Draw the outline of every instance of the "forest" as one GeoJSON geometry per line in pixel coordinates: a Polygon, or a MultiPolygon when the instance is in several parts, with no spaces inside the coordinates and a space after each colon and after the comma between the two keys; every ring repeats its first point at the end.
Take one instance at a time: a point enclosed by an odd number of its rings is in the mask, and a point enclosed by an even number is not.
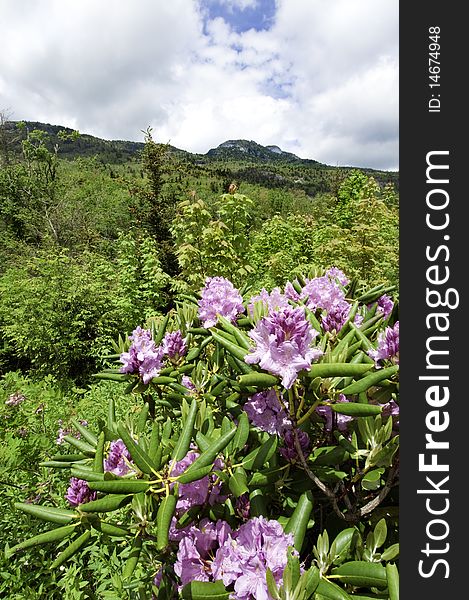
{"type": "Polygon", "coordinates": [[[9,598],[136,599],[347,600],[398,599],[399,333],[399,202],[398,173],[326,165],[247,140],[229,140],[204,155],[192,154],[159,140],[150,127],[142,131],[142,142],[105,141],[58,126],[0,120],[0,313],[1,511],[0,596],[9,598]]]}

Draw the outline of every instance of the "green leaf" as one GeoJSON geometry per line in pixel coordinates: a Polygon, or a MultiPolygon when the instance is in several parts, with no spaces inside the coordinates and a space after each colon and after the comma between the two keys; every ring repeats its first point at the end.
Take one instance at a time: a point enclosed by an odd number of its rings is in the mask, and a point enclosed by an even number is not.
{"type": "Polygon", "coordinates": [[[317,377],[323,378],[334,377],[358,377],[363,375],[373,367],[373,364],[335,363],[314,363],[307,373],[307,376],[313,379],[317,377]]]}
{"type": "Polygon", "coordinates": [[[157,550],[161,550],[167,547],[170,538],[168,537],[171,520],[174,514],[176,508],[177,498],[175,494],[170,494],[163,499],[158,509],[157,516],[157,542],[156,544],[157,550]]]}
{"type": "Polygon", "coordinates": [[[81,452],[89,456],[95,456],[95,447],[82,440],[80,440],[70,435],[66,435],[63,439],[73,446],[77,448],[81,452]]]}
{"type": "Polygon", "coordinates": [[[97,473],[104,473],[104,456],[105,434],[103,430],[99,435],[96,447],[96,451],[94,461],[94,471],[97,473]]]}
{"type": "Polygon", "coordinates": [[[381,406],[376,405],[372,405],[359,403],[349,402],[343,402],[339,403],[330,405],[333,411],[337,413],[354,417],[365,417],[380,414],[382,410],[381,406]]]}
{"type": "Polygon", "coordinates": [[[155,464],[148,455],[138,444],[136,444],[125,426],[120,422],[117,427],[118,432],[137,467],[144,473],[148,474],[157,473],[158,470],[155,464]]]}
{"type": "Polygon", "coordinates": [[[27,503],[15,503],[14,507],[26,513],[43,520],[60,524],[65,525],[69,523],[74,519],[80,517],[76,511],[52,507],[36,505],[27,503]]]}
{"type": "Polygon", "coordinates": [[[232,450],[242,450],[247,442],[249,435],[250,428],[249,421],[247,414],[243,411],[238,417],[238,421],[236,433],[231,444],[232,450]]]}
{"type": "Polygon", "coordinates": [[[189,467],[185,472],[187,474],[201,468],[213,463],[218,454],[225,448],[234,436],[236,432],[236,428],[233,428],[232,430],[221,436],[218,439],[211,443],[209,447],[203,452],[199,456],[189,467]]]}
{"type": "Polygon", "coordinates": [[[230,596],[230,592],[226,591],[222,581],[209,582],[193,581],[182,588],[181,598],[185,600],[229,600],[230,596]]]}
{"type": "Polygon", "coordinates": [[[313,507],[313,497],[311,491],[306,491],[300,497],[298,503],[285,528],[285,533],[289,533],[293,534],[294,540],[294,546],[299,553],[301,551],[308,523],[313,507]]]}
{"type": "Polygon", "coordinates": [[[109,494],[133,494],[148,491],[151,482],[143,480],[133,480],[122,478],[118,479],[105,481],[90,481],[88,484],[90,489],[93,490],[103,492],[109,494]]]}
{"type": "Polygon", "coordinates": [[[96,446],[98,440],[97,436],[92,433],[87,427],[83,426],[80,422],[75,419],[70,420],[74,426],[85,440],[92,446],[96,446]]]}
{"type": "Polygon", "coordinates": [[[80,510],[83,512],[108,512],[117,510],[121,508],[127,504],[132,500],[132,495],[126,494],[119,495],[112,495],[80,505],[80,510]]]}
{"type": "Polygon", "coordinates": [[[74,525],[68,525],[54,529],[50,531],[33,537],[12,547],[6,552],[7,558],[11,557],[15,552],[38,545],[49,543],[57,542],[71,535],[76,529],[76,524],[74,525]]]}
{"type": "Polygon", "coordinates": [[[189,449],[191,441],[198,408],[197,400],[193,398],[183,429],[173,450],[171,457],[175,462],[182,460],[187,453],[189,449]]]}
{"type": "Polygon", "coordinates": [[[109,523],[96,519],[98,520],[92,520],[91,523],[92,527],[97,530],[106,535],[114,537],[125,537],[129,535],[129,531],[119,526],[109,523]]]}
{"type": "Polygon", "coordinates": [[[378,521],[374,529],[375,548],[380,548],[384,543],[387,537],[387,527],[386,520],[383,518],[378,521]]]}
{"type": "Polygon", "coordinates": [[[380,369],[342,389],[341,392],[345,395],[353,395],[358,394],[367,390],[371,387],[376,385],[383,380],[397,373],[399,369],[399,365],[395,365],[384,369],[380,369]]]}
{"type": "Polygon", "coordinates": [[[243,459],[243,466],[249,470],[256,470],[261,468],[272,456],[275,452],[278,443],[277,436],[270,436],[267,441],[263,443],[260,447],[256,448],[243,459]]]}
{"type": "Polygon", "coordinates": [[[245,375],[241,375],[238,379],[240,387],[244,388],[253,387],[259,390],[267,389],[279,384],[279,380],[278,377],[265,373],[259,372],[253,372],[245,375]]]}
{"type": "Polygon", "coordinates": [[[130,554],[126,562],[122,575],[123,579],[129,579],[132,575],[139,560],[142,547],[142,536],[137,536],[134,540],[130,554]]]}
{"type": "Polygon", "coordinates": [[[213,339],[226,349],[233,357],[237,358],[243,362],[245,357],[247,354],[247,350],[231,342],[227,339],[215,331],[213,329],[211,332],[213,339]]]}
{"type": "Polygon", "coordinates": [[[89,542],[91,537],[91,530],[87,530],[78,537],[78,538],[71,542],[69,546],[62,551],[54,561],[51,566],[51,570],[57,569],[61,565],[70,558],[89,542]]]}
{"type": "Polygon", "coordinates": [[[333,557],[334,562],[342,562],[345,558],[351,546],[353,539],[358,533],[357,528],[348,528],[341,531],[336,537],[333,542],[335,549],[335,557],[333,557]]]}
{"type": "MultiPolygon", "coordinates": [[[[272,599],[273,600],[281,600],[281,597],[278,590],[272,571],[268,568],[266,572],[266,580],[268,591],[272,599]]],[[[285,578],[285,571],[284,573],[284,580],[285,578]]]]}
{"type": "Polygon", "coordinates": [[[386,568],[387,582],[388,586],[389,600],[399,600],[399,573],[397,567],[394,563],[387,563],[386,568]]]}
{"type": "Polygon", "coordinates": [[[355,586],[366,587],[386,587],[387,583],[386,570],[381,564],[362,561],[350,561],[332,570],[332,575],[330,576],[340,580],[341,582],[355,586]]]}
{"type": "Polygon", "coordinates": [[[201,479],[207,475],[212,471],[213,465],[209,463],[209,465],[188,473],[184,472],[178,477],[177,482],[183,484],[190,483],[201,479]]]}
{"type": "Polygon", "coordinates": [[[145,430],[146,423],[148,416],[150,407],[148,402],[145,402],[138,416],[137,424],[136,427],[136,431],[139,433],[143,433],[145,430]]]}
{"type": "Polygon", "coordinates": [[[238,467],[230,478],[228,482],[229,488],[236,498],[249,491],[247,483],[247,476],[245,471],[242,467],[238,467]]]}
{"type": "Polygon", "coordinates": [[[334,583],[325,578],[321,578],[316,589],[316,593],[322,597],[326,600],[351,600],[351,597],[344,590],[334,583]]]}
{"type": "Polygon", "coordinates": [[[387,561],[392,560],[398,557],[399,555],[399,542],[388,547],[381,555],[381,560],[387,561]]]}

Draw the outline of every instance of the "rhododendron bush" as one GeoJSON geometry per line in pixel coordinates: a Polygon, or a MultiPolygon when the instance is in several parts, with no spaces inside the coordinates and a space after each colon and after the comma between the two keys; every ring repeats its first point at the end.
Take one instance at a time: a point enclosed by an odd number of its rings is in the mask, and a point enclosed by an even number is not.
{"type": "Polygon", "coordinates": [[[142,324],[116,344],[115,365],[96,376],[122,385],[123,392],[140,399],[140,410],[117,422],[112,400],[101,423],[78,424],[80,436],[63,435],[70,451],[52,456],[43,466],[66,470],[70,478],[68,491],[60,507],[17,502],[18,509],[52,524],[50,531],[6,548],[10,556],[36,544],[50,544],[55,569],[99,539],[113,539],[123,561],[121,575],[125,597],[260,600],[294,599],[398,598],[398,561],[399,335],[398,308],[390,289],[381,285],[365,292],[335,267],[318,277],[295,279],[283,288],[256,292],[236,288],[225,277],[209,277],[198,295],[183,295],[165,317],[142,324]]]}

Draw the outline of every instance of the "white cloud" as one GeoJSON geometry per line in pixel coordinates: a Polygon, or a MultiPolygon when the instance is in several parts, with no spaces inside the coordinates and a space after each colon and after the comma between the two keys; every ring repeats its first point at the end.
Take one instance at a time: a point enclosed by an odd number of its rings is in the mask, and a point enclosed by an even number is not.
{"type": "MultiPolygon", "coordinates": [[[[396,0],[333,0],[277,0],[277,12],[271,30],[236,32],[221,17],[204,23],[202,7],[194,0],[173,0],[169,2],[117,0],[110,2],[91,0],[26,0],[22,3],[2,2],[2,20],[10,25],[4,29],[0,59],[0,108],[11,108],[15,117],[66,125],[109,139],[142,139],[141,130],[152,124],[156,137],[185,149],[203,152],[229,138],[249,138],[263,144],[277,144],[286,150],[327,163],[397,168],[398,82],[398,9],[396,0]]],[[[262,8],[262,0],[221,0],[235,9],[262,8]]]]}

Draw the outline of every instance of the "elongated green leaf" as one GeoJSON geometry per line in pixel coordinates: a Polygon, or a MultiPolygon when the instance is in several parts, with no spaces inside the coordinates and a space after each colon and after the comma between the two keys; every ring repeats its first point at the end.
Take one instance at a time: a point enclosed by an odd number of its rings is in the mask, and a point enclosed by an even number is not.
{"type": "Polygon", "coordinates": [[[311,378],[322,377],[320,378],[335,377],[359,377],[363,375],[373,367],[373,364],[351,363],[314,363],[306,374],[311,378]]]}
{"type": "Polygon", "coordinates": [[[316,593],[326,600],[352,600],[352,597],[347,594],[343,589],[334,583],[325,578],[321,578],[318,584],[316,589],[316,593]]]}
{"type": "Polygon", "coordinates": [[[365,417],[380,414],[382,410],[381,406],[377,405],[373,405],[360,403],[348,402],[343,402],[339,403],[330,405],[333,411],[337,413],[355,417],[365,417]]]}
{"type": "Polygon", "coordinates": [[[230,444],[230,449],[237,450],[241,450],[245,445],[248,439],[250,430],[249,421],[247,414],[243,410],[238,418],[238,422],[235,436],[230,444]]]}
{"type": "Polygon", "coordinates": [[[115,406],[115,402],[114,398],[110,397],[108,405],[107,422],[107,426],[110,431],[114,431],[115,429],[116,421],[115,406]]]}
{"type": "Polygon", "coordinates": [[[71,445],[77,448],[81,452],[87,455],[91,456],[95,456],[95,447],[84,441],[80,439],[76,439],[76,438],[70,435],[66,435],[63,439],[71,445]]]}
{"type": "Polygon", "coordinates": [[[333,542],[335,548],[335,552],[336,556],[333,558],[335,563],[342,562],[345,558],[351,546],[354,536],[358,535],[358,531],[355,527],[342,530],[336,537],[333,542]]]}
{"type": "Polygon", "coordinates": [[[246,349],[239,346],[239,345],[235,344],[224,337],[218,332],[212,330],[211,334],[214,340],[216,341],[232,355],[242,361],[243,361],[247,353],[246,349]]]}
{"type": "Polygon", "coordinates": [[[150,407],[148,402],[145,402],[138,416],[137,424],[136,429],[138,433],[143,433],[145,430],[145,428],[149,412],[150,407]]]}
{"type": "Polygon", "coordinates": [[[272,456],[275,452],[278,443],[277,436],[272,436],[259,447],[254,449],[247,457],[243,459],[243,467],[249,470],[256,470],[261,468],[272,456]]]}
{"type": "Polygon", "coordinates": [[[337,579],[344,583],[356,586],[369,587],[386,587],[387,583],[386,569],[381,564],[362,561],[350,561],[332,570],[331,578],[337,579]]]}
{"type": "Polygon", "coordinates": [[[182,588],[181,598],[185,600],[229,600],[230,592],[227,592],[222,581],[209,582],[193,581],[182,588]]]}
{"type": "Polygon", "coordinates": [[[89,457],[82,453],[78,453],[80,454],[57,454],[52,457],[51,461],[64,462],[73,462],[80,461],[84,459],[88,459],[89,457]]]}
{"type": "Polygon", "coordinates": [[[242,468],[238,467],[233,474],[230,476],[228,484],[230,490],[236,498],[249,491],[247,483],[247,476],[245,470],[242,468]]]}
{"type": "Polygon", "coordinates": [[[212,464],[206,466],[196,470],[189,473],[183,472],[177,479],[178,483],[185,484],[201,479],[210,473],[212,469],[212,464]]]}
{"type": "Polygon", "coordinates": [[[158,346],[161,342],[162,341],[165,334],[168,323],[171,315],[171,311],[168,311],[158,328],[158,331],[156,335],[157,336],[153,336],[155,346],[158,346]]]}
{"type": "Polygon", "coordinates": [[[218,324],[226,331],[234,336],[237,343],[248,350],[252,347],[252,341],[245,333],[240,330],[227,319],[220,315],[218,318],[218,324]]]}
{"type": "Polygon", "coordinates": [[[119,495],[112,495],[80,505],[80,510],[83,512],[109,512],[114,511],[124,506],[129,503],[132,499],[132,495],[126,494],[119,495]]]}
{"type": "Polygon", "coordinates": [[[111,494],[131,494],[148,491],[151,482],[142,480],[133,480],[122,478],[108,481],[90,481],[88,485],[90,489],[111,494]]]}
{"type": "Polygon", "coordinates": [[[130,381],[135,378],[131,375],[123,374],[116,374],[112,373],[100,372],[91,376],[100,380],[104,380],[113,381],[121,383],[130,381]]]}
{"type": "Polygon", "coordinates": [[[118,432],[137,467],[144,473],[149,474],[156,473],[158,470],[155,464],[148,455],[133,439],[125,426],[120,422],[117,427],[118,432]]]}
{"type": "Polygon", "coordinates": [[[94,460],[94,471],[97,473],[104,473],[104,456],[105,434],[103,430],[99,435],[96,447],[96,452],[94,460]]]}
{"type": "Polygon", "coordinates": [[[43,461],[39,462],[39,467],[50,468],[63,469],[67,469],[71,467],[73,463],[69,462],[61,461],[54,461],[50,460],[52,461],[43,461]]]}
{"type": "Polygon", "coordinates": [[[344,388],[341,392],[346,395],[351,395],[358,394],[367,390],[372,386],[376,385],[383,380],[395,374],[399,369],[399,365],[394,365],[394,366],[379,370],[359,380],[344,388]]]}
{"type": "Polygon", "coordinates": [[[275,385],[279,384],[279,380],[276,376],[265,373],[259,372],[253,372],[248,374],[240,376],[238,380],[240,385],[242,388],[253,387],[260,390],[270,388],[275,385]]]}
{"type": "Polygon", "coordinates": [[[157,550],[161,550],[167,547],[170,538],[168,537],[170,524],[176,508],[177,498],[174,494],[170,494],[163,499],[158,509],[157,516],[157,545],[156,543],[157,550]]]}
{"type": "Polygon", "coordinates": [[[386,566],[386,570],[387,582],[388,586],[389,600],[399,600],[399,573],[397,567],[394,563],[388,563],[386,566]]]}
{"type": "Polygon", "coordinates": [[[56,542],[61,540],[71,535],[76,529],[76,524],[72,525],[66,525],[62,527],[59,527],[48,532],[35,536],[16,545],[9,549],[7,553],[7,558],[13,555],[15,552],[38,545],[56,542]]]}
{"type": "Polygon", "coordinates": [[[129,579],[132,575],[139,560],[141,552],[142,546],[142,536],[137,536],[134,540],[130,554],[127,560],[123,571],[122,578],[125,580],[129,579]]]}
{"type": "Polygon", "coordinates": [[[272,468],[254,472],[248,482],[248,485],[252,488],[263,487],[271,484],[279,480],[284,472],[285,474],[285,469],[282,467],[272,467],[272,468]]]}
{"type": "Polygon", "coordinates": [[[23,503],[15,503],[14,506],[18,509],[42,520],[64,525],[70,523],[80,515],[75,511],[52,507],[23,503]]]}
{"type": "Polygon", "coordinates": [[[193,433],[198,407],[197,401],[194,397],[192,401],[187,418],[182,431],[172,453],[171,457],[175,462],[182,460],[187,453],[189,449],[193,433]]]}
{"type": "Polygon", "coordinates": [[[96,435],[91,432],[88,428],[83,425],[76,419],[72,419],[72,423],[84,439],[92,446],[96,446],[98,439],[96,435]]]}
{"type": "Polygon", "coordinates": [[[62,564],[76,553],[90,541],[91,535],[91,530],[87,530],[78,537],[78,538],[71,542],[69,546],[62,551],[54,561],[51,566],[51,570],[57,569],[62,564]]]}
{"type": "Polygon", "coordinates": [[[119,526],[99,520],[93,520],[91,523],[92,527],[97,530],[106,535],[113,537],[125,537],[129,535],[129,531],[123,527],[119,526]]]}
{"type": "Polygon", "coordinates": [[[310,491],[307,491],[300,496],[298,503],[293,513],[289,519],[285,527],[285,533],[291,533],[294,538],[294,546],[299,553],[301,550],[306,532],[307,526],[313,507],[313,497],[310,491]]]}
{"type": "Polygon", "coordinates": [[[268,516],[267,502],[265,497],[260,489],[256,489],[251,492],[249,496],[250,504],[250,515],[253,517],[264,516],[268,516]]]}
{"type": "Polygon", "coordinates": [[[201,468],[213,463],[218,454],[225,448],[234,436],[236,432],[235,427],[230,431],[229,431],[213,442],[210,445],[189,467],[185,472],[187,474],[201,468]]]}
{"type": "MultiPolygon", "coordinates": [[[[273,600],[281,600],[281,597],[279,593],[278,588],[273,575],[272,571],[268,568],[266,572],[266,580],[268,591],[272,599],[273,600]]],[[[284,574],[284,586],[285,584],[285,571],[284,574]]]]}

